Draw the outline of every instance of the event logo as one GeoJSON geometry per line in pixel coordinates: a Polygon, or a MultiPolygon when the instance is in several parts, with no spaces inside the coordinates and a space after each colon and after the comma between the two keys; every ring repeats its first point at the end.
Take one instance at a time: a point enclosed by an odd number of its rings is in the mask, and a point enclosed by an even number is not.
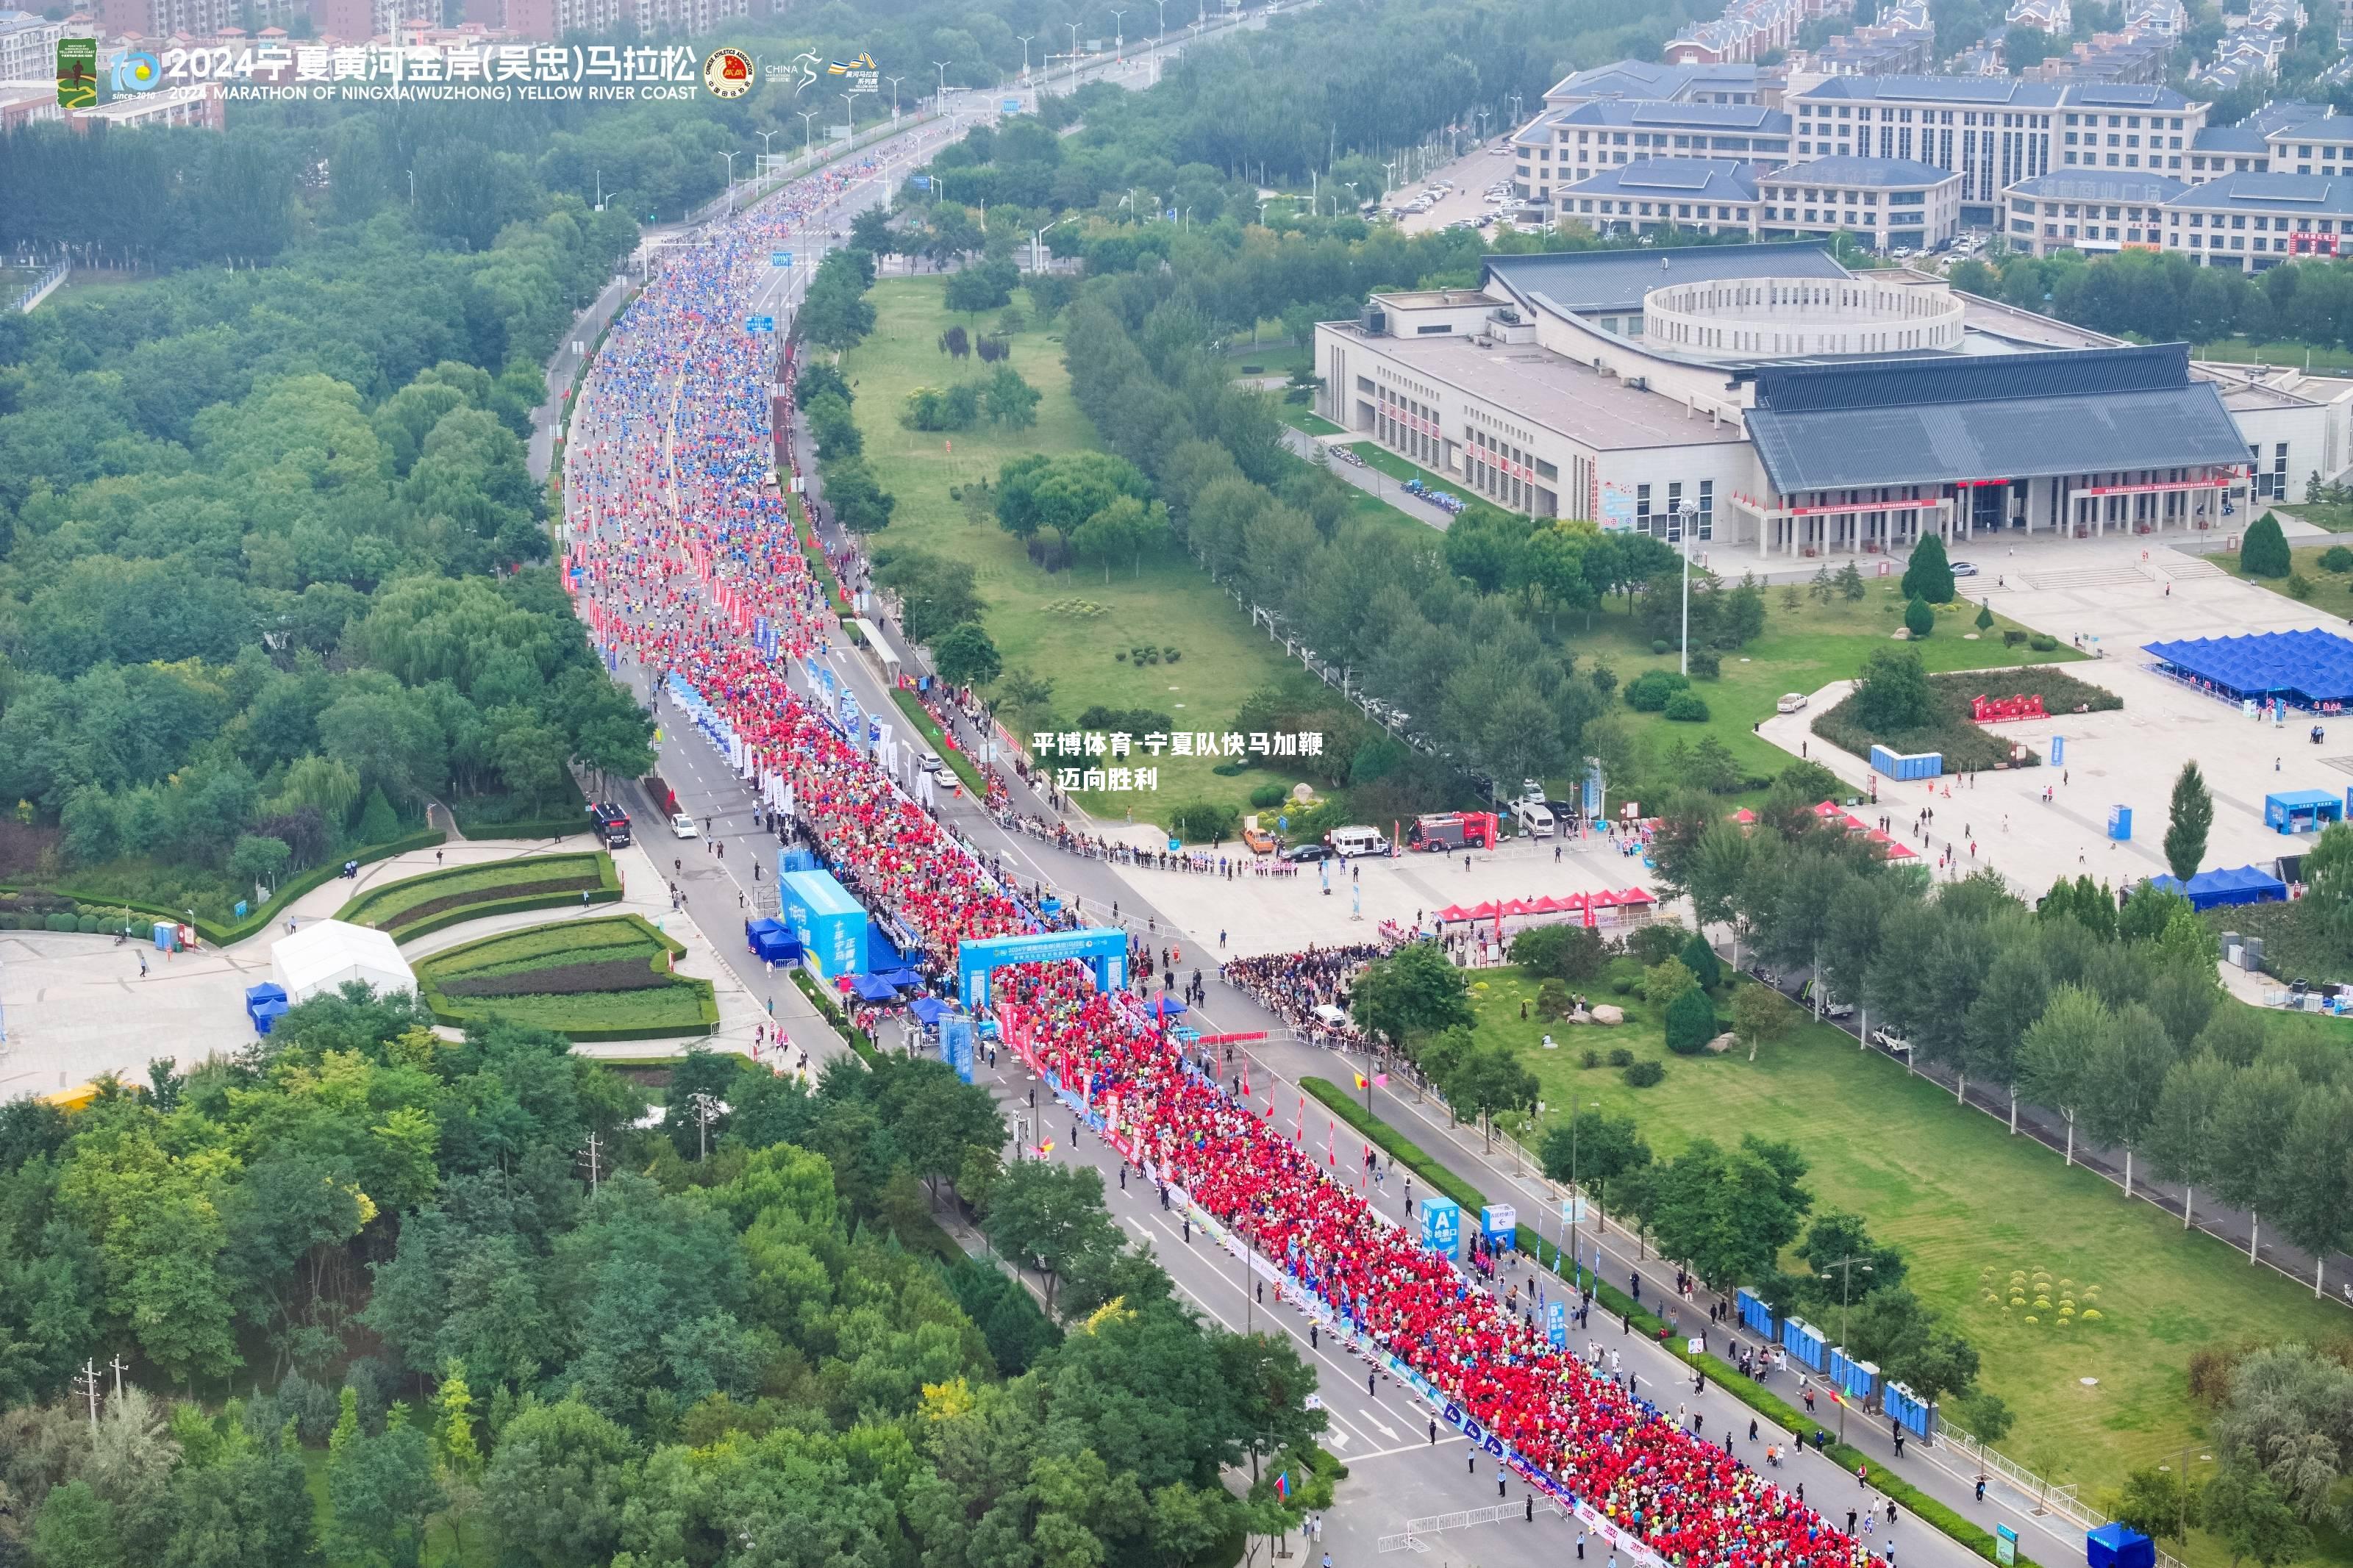
{"type": "Polygon", "coordinates": [[[153,55],[142,50],[130,50],[117,57],[112,65],[110,90],[114,96],[152,91],[159,85],[162,79],[159,62],[153,55]]]}
{"type": "Polygon", "coordinates": [[[854,94],[879,91],[879,67],[871,53],[862,52],[849,61],[831,60],[828,66],[828,75],[842,79],[845,90],[854,94]]]}
{"type": "Polygon", "coordinates": [[[716,97],[730,100],[739,98],[749,92],[754,82],[755,69],[751,58],[737,49],[723,47],[712,51],[703,61],[702,75],[705,87],[716,97]]]}
{"type": "Polygon", "coordinates": [[[72,110],[90,109],[97,103],[97,42],[96,38],[58,38],[56,47],[56,79],[57,101],[60,107],[72,110]]]}
{"type": "Polygon", "coordinates": [[[820,57],[812,51],[802,53],[795,58],[790,66],[799,71],[798,79],[794,82],[790,95],[797,97],[799,91],[815,81],[818,74],[817,68],[820,61],[820,57]]]}

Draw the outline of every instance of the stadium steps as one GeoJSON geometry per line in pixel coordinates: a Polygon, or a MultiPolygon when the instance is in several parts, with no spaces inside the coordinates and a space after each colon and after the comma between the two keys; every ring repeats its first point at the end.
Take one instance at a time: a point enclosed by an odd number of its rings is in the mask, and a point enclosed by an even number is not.
{"type": "Polygon", "coordinates": [[[2137,564],[2055,570],[2036,570],[2023,574],[2018,579],[2024,587],[2034,591],[2070,590],[2118,586],[2146,583],[2149,579],[2137,564]]]}

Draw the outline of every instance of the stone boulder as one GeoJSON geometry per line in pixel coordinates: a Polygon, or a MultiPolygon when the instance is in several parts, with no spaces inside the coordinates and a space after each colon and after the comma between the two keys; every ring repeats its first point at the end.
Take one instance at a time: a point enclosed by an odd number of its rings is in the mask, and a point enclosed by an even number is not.
{"type": "Polygon", "coordinates": [[[1623,1023],[1625,1016],[1622,1008],[1610,1005],[1598,1005],[1591,1008],[1591,1018],[1593,1023],[1599,1026],[1616,1026],[1623,1023]]]}
{"type": "Polygon", "coordinates": [[[1738,1043],[1738,1037],[1736,1032],[1725,1032],[1707,1041],[1706,1049],[1715,1053],[1723,1053],[1730,1049],[1738,1043]]]}

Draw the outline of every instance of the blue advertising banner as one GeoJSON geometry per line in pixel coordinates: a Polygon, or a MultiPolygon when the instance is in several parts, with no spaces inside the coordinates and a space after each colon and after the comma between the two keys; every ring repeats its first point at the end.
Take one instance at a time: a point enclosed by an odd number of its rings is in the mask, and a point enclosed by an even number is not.
{"type": "Polygon", "coordinates": [[[1423,1199],[1421,1206],[1421,1238],[1424,1246],[1451,1260],[1459,1259],[1461,1215],[1459,1205],[1450,1199],[1430,1197],[1423,1199]]]}

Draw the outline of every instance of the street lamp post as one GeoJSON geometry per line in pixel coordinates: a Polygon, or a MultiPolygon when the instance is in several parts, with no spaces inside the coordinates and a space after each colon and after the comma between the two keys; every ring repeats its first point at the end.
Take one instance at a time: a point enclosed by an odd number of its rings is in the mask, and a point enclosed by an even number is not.
{"type": "Polygon", "coordinates": [[[1026,83],[1029,78],[1029,46],[1031,40],[1037,35],[1029,35],[1019,37],[1024,48],[1024,64],[1022,69],[1022,79],[1026,83]]]}
{"type": "Polygon", "coordinates": [[[946,89],[944,79],[944,68],[946,64],[953,62],[936,61],[933,62],[939,74],[939,96],[944,109],[946,89]]]}
{"type": "Polygon", "coordinates": [[[1680,673],[1688,676],[1689,598],[1689,577],[1692,530],[1698,515],[1697,510],[1690,501],[1683,501],[1675,510],[1678,541],[1682,548],[1682,634],[1680,639],[1680,673]]]}
{"type": "Polygon", "coordinates": [[[1045,270],[1042,251],[1042,237],[1044,234],[1064,224],[1075,221],[1078,215],[1073,214],[1033,231],[1032,272],[1041,272],[1045,270]]]}
{"type": "Polygon", "coordinates": [[[719,153],[726,162],[727,172],[727,199],[730,211],[733,211],[733,157],[739,155],[737,151],[725,151],[719,153]]]}
{"type": "Polygon", "coordinates": [[[898,101],[898,85],[903,79],[902,75],[887,78],[892,88],[892,118],[894,124],[901,115],[898,101]]]}
{"type": "Polygon", "coordinates": [[[1578,1124],[1583,1108],[1599,1108],[1600,1101],[1592,1100],[1581,1103],[1572,1102],[1570,1118],[1572,1137],[1572,1168],[1570,1181],[1570,1256],[1572,1262],[1572,1283],[1577,1283],[1577,1272],[1581,1268],[1579,1246],[1579,1221],[1582,1205],[1581,1188],[1578,1184],[1577,1164],[1578,1124]]]}
{"type": "Polygon", "coordinates": [[[849,141],[855,142],[854,101],[850,94],[844,92],[841,96],[845,104],[846,125],[850,132],[849,141]]]}
{"type": "Polygon", "coordinates": [[[1071,77],[1074,83],[1078,76],[1080,58],[1078,34],[1078,26],[1075,22],[1066,23],[1071,34],[1071,45],[1070,57],[1071,77]]]}
{"type": "Polygon", "coordinates": [[[805,121],[805,159],[813,159],[813,118],[818,111],[814,110],[798,111],[805,121]]]}
{"type": "Polygon", "coordinates": [[[1124,64],[1124,9],[1106,8],[1114,19],[1114,50],[1115,59],[1124,64]]]}
{"type": "MultiPolygon", "coordinates": [[[[1819,1277],[1827,1281],[1832,1277],[1831,1269],[1839,1270],[1841,1280],[1840,1349],[1843,1354],[1846,1341],[1852,1270],[1858,1266],[1867,1274],[1873,1273],[1873,1265],[1857,1257],[1847,1257],[1830,1264],[1819,1277]]],[[[1844,1444],[1847,1401],[1843,1390],[1833,1390],[1840,1410],[1839,1442],[1844,1444]]]]}

